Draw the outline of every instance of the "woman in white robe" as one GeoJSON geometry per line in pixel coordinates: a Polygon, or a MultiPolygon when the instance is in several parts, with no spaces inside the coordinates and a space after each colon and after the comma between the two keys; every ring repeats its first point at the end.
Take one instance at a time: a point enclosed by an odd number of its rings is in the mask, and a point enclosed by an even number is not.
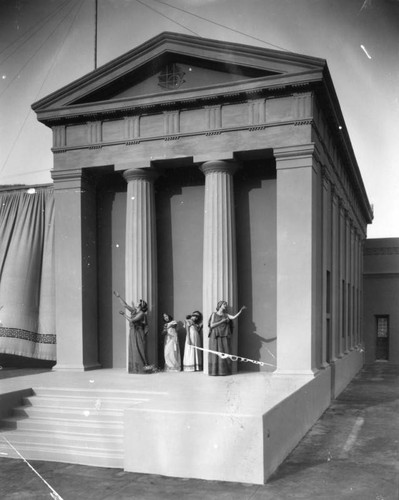
{"type": "Polygon", "coordinates": [[[202,351],[199,349],[194,348],[196,347],[202,347],[201,333],[202,327],[202,314],[198,311],[194,311],[191,315],[186,318],[186,337],[183,361],[183,370],[188,372],[199,371],[203,370],[202,351]]]}
{"type": "Polygon", "coordinates": [[[164,349],[165,371],[170,372],[177,372],[181,371],[181,360],[179,344],[178,339],[178,334],[176,329],[177,325],[176,321],[173,320],[173,317],[166,313],[163,314],[164,326],[163,330],[164,340],[164,349]]]}

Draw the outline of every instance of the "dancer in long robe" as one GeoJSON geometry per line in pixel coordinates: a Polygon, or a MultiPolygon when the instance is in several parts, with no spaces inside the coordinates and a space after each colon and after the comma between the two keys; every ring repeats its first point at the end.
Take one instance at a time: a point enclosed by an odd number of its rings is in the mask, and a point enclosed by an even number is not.
{"type": "Polygon", "coordinates": [[[170,372],[177,372],[181,371],[181,360],[179,343],[178,338],[178,334],[176,329],[177,325],[177,322],[173,320],[173,317],[166,313],[163,314],[164,326],[163,330],[164,340],[164,349],[165,371],[170,372]]]}
{"type": "Polygon", "coordinates": [[[203,368],[202,351],[192,346],[202,347],[201,335],[202,325],[202,314],[198,311],[194,311],[191,315],[186,317],[186,337],[183,361],[183,370],[186,372],[201,371],[203,368]]]}
{"type": "MultiPolygon", "coordinates": [[[[238,317],[245,308],[244,305],[237,314],[233,315],[228,314],[227,311],[228,306],[226,301],[219,301],[216,308],[216,312],[213,312],[209,320],[209,350],[215,351],[229,355],[231,354],[232,321],[238,317]]],[[[209,375],[214,376],[219,376],[230,375],[232,372],[232,361],[229,356],[223,357],[210,352],[208,359],[208,363],[209,375]]]]}
{"type": "Polygon", "coordinates": [[[116,292],[114,292],[115,296],[119,299],[126,309],[129,311],[130,315],[127,315],[123,310],[118,312],[127,319],[129,323],[128,354],[128,373],[148,373],[148,365],[146,353],[146,337],[148,333],[147,312],[148,308],[147,304],[144,300],[140,300],[138,306],[131,306],[116,292]]]}

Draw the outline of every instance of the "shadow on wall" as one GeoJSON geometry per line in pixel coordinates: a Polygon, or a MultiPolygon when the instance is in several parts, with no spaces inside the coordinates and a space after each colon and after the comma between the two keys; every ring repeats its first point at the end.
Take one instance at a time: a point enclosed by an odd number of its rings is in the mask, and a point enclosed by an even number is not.
{"type": "Polygon", "coordinates": [[[276,337],[270,338],[266,338],[256,333],[256,327],[255,323],[251,322],[249,327],[246,326],[246,331],[252,333],[245,333],[245,342],[240,343],[241,348],[238,354],[242,357],[257,361],[261,361],[265,363],[263,366],[249,362],[239,362],[238,370],[241,372],[245,371],[249,372],[268,371],[273,371],[275,368],[275,354],[274,356],[275,349],[276,337]]]}

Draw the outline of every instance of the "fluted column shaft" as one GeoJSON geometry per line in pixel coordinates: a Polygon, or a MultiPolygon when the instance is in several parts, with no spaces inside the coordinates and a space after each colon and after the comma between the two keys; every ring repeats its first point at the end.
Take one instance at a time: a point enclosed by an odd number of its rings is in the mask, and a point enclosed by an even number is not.
{"type": "Polygon", "coordinates": [[[126,246],[125,269],[126,273],[125,282],[126,291],[125,293],[127,302],[137,304],[141,298],[148,303],[148,317],[149,333],[147,337],[147,355],[149,363],[157,363],[157,269],[156,246],[155,209],[154,189],[153,184],[155,177],[152,171],[145,169],[133,169],[125,171],[123,175],[127,182],[126,227],[126,246]]]}
{"type": "MultiPolygon", "coordinates": [[[[233,175],[237,168],[235,164],[222,161],[213,161],[202,164],[201,169],[205,176],[204,228],[203,279],[204,348],[208,348],[208,335],[207,320],[215,309],[218,301],[225,300],[229,305],[231,312],[236,313],[237,305],[237,285],[236,252],[233,175]]],[[[232,342],[232,353],[237,353],[237,332],[235,327],[232,342]]],[[[208,373],[208,359],[207,352],[204,352],[204,372],[208,373]]],[[[237,370],[236,363],[233,363],[233,372],[237,370]]]]}

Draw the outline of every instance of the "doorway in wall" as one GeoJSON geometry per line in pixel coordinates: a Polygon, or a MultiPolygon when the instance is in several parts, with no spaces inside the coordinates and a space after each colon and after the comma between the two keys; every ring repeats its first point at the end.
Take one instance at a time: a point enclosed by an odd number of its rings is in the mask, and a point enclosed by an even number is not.
{"type": "Polygon", "coordinates": [[[377,315],[376,318],[376,360],[387,361],[389,360],[389,315],[377,315]]]}

